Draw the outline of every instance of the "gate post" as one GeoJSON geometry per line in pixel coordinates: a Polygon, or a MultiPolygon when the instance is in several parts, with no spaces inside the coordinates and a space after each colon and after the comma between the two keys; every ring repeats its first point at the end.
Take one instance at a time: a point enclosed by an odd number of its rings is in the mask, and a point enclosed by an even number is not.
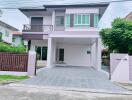
{"type": "Polygon", "coordinates": [[[29,51],[28,56],[28,66],[27,71],[29,72],[27,72],[29,76],[32,76],[36,75],[36,52],[34,51],[29,51]]]}

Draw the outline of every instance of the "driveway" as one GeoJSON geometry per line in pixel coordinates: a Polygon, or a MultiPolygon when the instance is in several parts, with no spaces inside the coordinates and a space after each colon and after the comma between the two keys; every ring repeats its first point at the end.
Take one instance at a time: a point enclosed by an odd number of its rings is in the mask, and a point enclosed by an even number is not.
{"type": "Polygon", "coordinates": [[[57,89],[77,91],[86,91],[97,92],[114,93],[120,93],[118,94],[128,93],[128,91],[120,87],[115,85],[110,81],[108,80],[108,76],[104,73],[96,70],[90,67],[70,67],[66,66],[68,67],[56,67],[49,69],[48,68],[42,69],[38,72],[37,76],[34,77],[22,82],[16,84],[21,85],[25,85],[42,87],[49,88],[57,89]]]}

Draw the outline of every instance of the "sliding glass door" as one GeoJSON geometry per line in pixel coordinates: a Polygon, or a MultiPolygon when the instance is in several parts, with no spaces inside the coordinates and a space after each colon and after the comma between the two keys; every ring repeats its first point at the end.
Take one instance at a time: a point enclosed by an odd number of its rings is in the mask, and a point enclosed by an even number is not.
{"type": "Polygon", "coordinates": [[[37,48],[36,46],[37,59],[38,60],[47,60],[47,47],[42,47],[38,46],[37,48]]]}

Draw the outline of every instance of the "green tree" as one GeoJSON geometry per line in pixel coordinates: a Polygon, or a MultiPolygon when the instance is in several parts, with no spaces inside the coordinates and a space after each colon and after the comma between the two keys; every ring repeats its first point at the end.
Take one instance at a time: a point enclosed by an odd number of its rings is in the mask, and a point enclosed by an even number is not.
{"type": "Polygon", "coordinates": [[[111,52],[116,51],[114,52],[123,53],[130,53],[128,54],[132,55],[132,21],[129,20],[129,21],[125,19],[118,18],[116,19],[112,22],[112,28],[102,29],[100,32],[101,37],[104,45],[107,46],[110,51],[111,52]]]}

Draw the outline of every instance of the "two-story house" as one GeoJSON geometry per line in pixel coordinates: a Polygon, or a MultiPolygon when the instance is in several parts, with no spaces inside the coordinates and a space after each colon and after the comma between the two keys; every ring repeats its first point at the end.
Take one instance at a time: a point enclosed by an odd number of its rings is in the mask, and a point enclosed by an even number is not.
{"type": "Polygon", "coordinates": [[[28,40],[28,44],[29,50],[37,51],[37,55],[38,63],[45,65],[50,68],[57,65],[74,66],[82,66],[91,67],[91,66],[98,70],[101,69],[101,41],[99,33],[98,24],[98,23],[106,9],[108,5],[107,3],[88,3],[90,4],[85,4],[65,5],[44,5],[44,7],[35,9],[25,8],[20,9],[20,11],[24,13],[29,19],[29,23],[28,25],[24,25],[23,32],[23,36],[25,40],[28,40]]]}

